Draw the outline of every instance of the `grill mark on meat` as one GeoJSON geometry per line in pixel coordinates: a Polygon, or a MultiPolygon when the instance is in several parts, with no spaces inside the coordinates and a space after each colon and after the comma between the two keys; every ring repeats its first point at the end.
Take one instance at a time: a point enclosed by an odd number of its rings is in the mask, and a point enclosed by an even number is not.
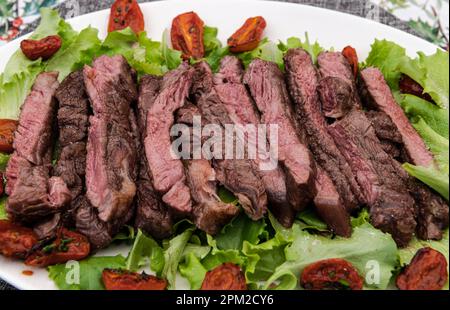
{"type": "Polygon", "coordinates": [[[162,84],[161,90],[155,101],[151,106],[147,114],[147,121],[146,136],[144,141],[149,170],[153,178],[154,186],[157,191],[162,197],[163,202],[169,205],[171,212],[178,216],[184,216],[190,214],[192,210],[192,204],[190,191],[186,184],[186,178],[182,162],[172,156],[170,131],[171,127],[174,123],[174,113],[185,104],[192,82],[193,71],[187,63],[182,63],[179,68],[168,73],[164,77],[162,84]]]}
{"type": "Polygon", "coordinates": [[[359,204],[358,202],[365,203],[364,197],[353,173],[345,158],[340,152],[332,138],[328,132],[326,120],[322,113],[317,92],[318,82],[317,72],[308,53],[301,49],[290,49],[285,57],[288,87],[295,103],[295,109],[298,123],[302,125],[306,133],[309,146],[317,162],[328,174],[331,178],[343,200],[345,207],[351,212],[357,209],[359,204]]]}
{"type": "MultiPolygon", "coordinates": [[[[267,196],[262,181],[249,160],[245,159],[219,159],[215,158],[213,162],[217,180],[230,191],[236,195],[248,216],[255,220],[261,219],[267,211],[267,196]]],[[[193,89],[192,91],[203,118],[207,123],[220,125],[224,128],[226,124],[233,124],[223,102],[220,99],[213,85],[213,75],[210,68],[204,61],[195,65],[195,72],[193,89]]]]}
{"type": "Polygon", "coordinates": [[[368,68],[361,71],[359,87],[361,97],[366,107],[378,111],[384,112],[391,120],[395,125],[402,138],[403,144],[409,160],[412,164],[428,167],[436,165],[432,155],[428,150],[425,144],[417,132],[410,123],[408,119],[400,106],[396,103],[391,91],[384,78],[380,70],[375,68],[368,68]]]}
{"type": "MultiPolygon", "coordinates": [[[[217,181],[214,168],[212,166],[211,162],[205,159],[193,159],[191,160],[182,160],[185,168],[188,185],[191,191],[192,198],[194,202],[193,213],[194,221],[197,227],[211,235],[217,234],[225,224],[229,223],[235,216],[239,214],[239,210],[236,206],[222,202],[217,193],[217,181]]],[[[199,109],[194,105],[189,103],[177,111],[176,118],[178,124],[184,124],[192,127],[194,116],[201,116],[199,109]]],[[[190,128],[189,138],[194,136],[194,131],[190,128]]],[[[203,137],[195,137],[200,140],[203,137]]]]}
{"type": "Polygon", "coordinates": [[[58,74],[53,72],[39,74],[31,91],[21,108],[18,127],[15,133],[14,146],[14,152],[8,164],[6,171],[8,182],[6,191],[9,196],[6,209],[13,219],[26,223],[32,223],[40,220],[57,212],[71,201],[71,195],[64,181],[58,177],[50,177],[51,157],[53,150],[53,122],[55,118],[57,104],[53,97],[59,84],[57,78],[58,74]]]}
{"type": "Polygon", "coordinates": [[[168,209],[154,189],[152,177],[149,170],[144,148],[144,141],[146,134],[147,114],[150,108],[154,103],[160,91],[162,81],[162,77],[148,75],[141,78],[140,84],[138,105],[137,108],[137,123],[140,134],[140,141],[143,142],[138,144],[138,156],[140,160],[139,173],[137,185],[137,205],[135,223],[135,227],[140,229],[145,232],[158,239],[162,239],[170,236],[172,232],[173,220],[171,215],[168,209]]]}
{"type": "Polygon", "coordinates": [[[94,114],[90,119],[90,126],[87,147],[86,170],[86,195],[92,205],[98,209],[99,218],[106,222],[116,221],[126,216],[130,211],[136,191],[135,183],[137,170],[136,159],[136,148],[132,126],[130,122],[131,105],[137,98],[137,91],[132,70],[126,61],[122,56],[102,56],[94,61],[93,67],[85,66],[84,71],[85,86],[91,102],[94,114]]]}
{"type": "Polygon", "coordinates": [[[315,163],[309,151],[301,141],[301,133],[298,132],[294,119],[291,112],[291,104],[282,73],[274,63],[256,59],[250,65],[244,77],[244,82],[248,87],[257,106],[261,114],[261,122],[267,124],[274,124],[278,125],[278,154],[279,160],[282,164],[286,173],[288,198],[290,204],[298,210],[304,209],[312,199],[315,194],[314,180],[315,178],[315,163]]]}
{"type": "Polygon", "coordinates": [[[329,131],[342,153],[346,158],[356,176],[370,208],[371,222],[375,227],[391,234],[399,246],[406,246],[412,238],[416,226],[415,215],[415,203],[408,191],[408,186],[401,177],[405,175],[397,162],[384,152],[369,121],[361,111],[353,111],[344,118],[329,127],[329,131]]]}
{"type": "Polygon", "coordinates": [[[319,215],[327,224],[330,230],[339,235],[345,237],[350,237],[352,231],[350,221],[350,216],[343,203],[342,199],[328,174],[319,166],[317,168],[317,173],[315,183],[317,194],[314,199],[315,206],[319,215]]]}
{"type": "MultiPolygon", "coordinates": [[[[219,73],[215,75],[214,82],[217,93],[220,99],[224,104],[227,111],[230,117],[235,124],[245,125],[250,124],[256,127],[261,123],[259,114],[245,86],[242,81],[243,79],[244,70],[240,60],[235,57],[227,56],[222,59],[219,73]]],[[[265,163],[270,165],[270,159],[264,159],[267,154],[258,154],[256,159],[253,160],[254,166],[261,176],[270,204],[271,210],[282,225],[286,227],[291,227],[294,221],[296,212],[289,203],[287,199],[286,179],[284,171],[278,166],[272,170],[261,170],[259,165],[265,163]]],[[[259,147],[256,150],[261,151],[259,147]]]]}

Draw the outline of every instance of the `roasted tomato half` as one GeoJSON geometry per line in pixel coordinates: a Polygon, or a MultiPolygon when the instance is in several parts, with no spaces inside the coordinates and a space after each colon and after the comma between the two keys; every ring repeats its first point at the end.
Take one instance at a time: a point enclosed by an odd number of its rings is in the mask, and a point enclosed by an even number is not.
{"type": "Polygon", "coordinates": [[[245,277],[240,267],[234,264],[230,263],[225,263],[221,265],[208,272],[207,273],[204,280],[202,284],[201,290],[247,290],[247,286],[246,284],[245,277]]]}
{"type": "Polygon", "coordinates": [[[28,228],[22,227],[9,221],[4,220],[0,220],[0,253],[7,257],[11,257],[21,259],[25,259],[34,246],[38,243],[38,238],[32,230],[28,228]]]}
{"type": "Polygon", "coordinates": [[[266,27],[266,23],[265,19],[261,15],[256,17],[252,17],[247,19],[243,26],[236,31],[228,40],[228,44],[230,51],[236,53],[250,51],[256,48],[259,44],[261,40],[264,31],[266,27]]]}
{"type": "Polygon", "coordinates": [[[111,8],[109,23],[108,28],[108,32],[112,32],[117,30],[121,30],[129,27],[136,33],[143,31],[145,27],[144,17],[139,5],[136,0],[116,0],[113,4],[111,8]]]}
{"type": "Polygon", "coordinates": [[[348,262],[342,259],[327,259],[312,264],[306,267],[301,274],[301,286],[306,289],[317,290],[338,290],[342,289],[361,290],[363,286],[363,280],[354,267],[348,262]]]}
{"type": "Polygon", "coordinates": [[[349,63],[351,67],[355,78],[357,77],[359,69],[359,65],[357,53],[355,49],[351,46],[348,46],[343,49],[342,53],[349,63]]]}
{"type": "Polygon", "coordinates": [[[64,263],[71,260],[80,260],[88,256],[90,252],[90,245],[86,237],[78,233],[69,230],[65,228],[60,228],[57,233],[56,238],[54,241],[47,243],[35,251],[26,259],[25,264],[31,266],[44,267],[57,264],[64,263]]]}
{"type": "Polygon", "coordinates": [[[167,281],[144,273],[140,274],[123,270],[105,269],[102,274],[102,278],[104,285],[107,290],[165,290],[167,287],[167,281]]]}
{"type": "Polygon", "coordinates": [[[17,127],[19,121],[7,119],[1,119],[0,122],[0,152],[7,153],[12,153],[13,149],[14,133],[17,127]]]}
{"type": "Polygon", "coordinates": [[[396,282],[397,287],[402,290],[442,290],[448,279],[447,262],[444,255],[438,251],[428,247],[419,250],[414,257],[411,262],[397,277],[396,282]]]}
{"type": "Polygon", "coordinates": [[[204,33],[204,23],[195,12],[189,12],[176,16],[172,22],[171,35],[171,40],[173,48],[183,53],[183,58],[188,60],[191,56],[195,59],[200,59],[204,57],[205,53],[203,37],[204,33]]]}

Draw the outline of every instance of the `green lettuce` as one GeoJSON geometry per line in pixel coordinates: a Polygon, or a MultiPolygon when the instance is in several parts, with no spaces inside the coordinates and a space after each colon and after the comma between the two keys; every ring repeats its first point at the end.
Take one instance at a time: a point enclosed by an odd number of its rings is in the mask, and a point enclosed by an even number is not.
{"type": "Polygon", "coordinates": [[[254,59],[258,58],[266,61],[270,61],[276,63],[280,69],[284,70],[283,52],[279,49],[278,45],[266,38],[264,38],[260,43],[257,48],[252,51],[246,52],[241,53],[236,55],[243,63],[247,67],[254,59]]]}
{"type": "Polygon", "coordinates": [[[154,239],[146,235],[139,229],[134,242],[126,260],[125,269],[136,272],[142,267],[147,266],[158,275],[161,275],[164,267],[165,262],[163,249],[160,246],[154,239]]]}
{"type": "Polygon", "coordinates": [[[278,45],[279,49],[284,53],[286,53],[289,49],[296,48],[302,48],[308,52],[311,56],[313,62],[315,63],[317,62],[317,58],[320,53],[324,51],[324,49],[317,41],[313,43],[310,42],[309,38],[308,33],[305,33],[305,39],[303,42],[300,38],[296,37],[291,37],[287,39],[286,43],[280,42],[278,45]]]}
{"type": "Polygon", "coordinates": [[[120,255],[116,256],[108,256],[100,257],[94,256],[78,262],[54,265],[48,267],[49,274],[49,278],[54,281],[57,287],[62,290],[103,290],[104,286],[102,282],[102,273],[105,268],[118,269],[123,269],[125,266],[125,258],[120,255]]]}
{"type": "Polygon", "coordinates": [[[8,219],[8,216],[6,210],[6,203],[7,197],[3,197],[1,198],[0,199],[0,220],[4,220],[8,219]]]}
{"type": "Polygon", "coordinates": [[[443,196],[448,202],[449,199],[449,177],[447,173],[439,171],[433,167],[429,167],[415,166],[408,163],[404,163],[403,167],[410,175],[418,179],[432,188],[437,192],[443,196]]]}

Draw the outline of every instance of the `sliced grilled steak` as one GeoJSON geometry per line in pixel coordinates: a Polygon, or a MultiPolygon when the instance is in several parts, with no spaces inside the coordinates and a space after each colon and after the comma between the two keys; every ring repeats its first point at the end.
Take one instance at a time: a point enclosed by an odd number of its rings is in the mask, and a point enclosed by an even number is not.
{"type": "Polygon", "coordinates": [[[168,237],[172,232],[172,228],[173,222],[172,217],[167,207],[161,200],[159,196],[156,192],[153,185],[152,177],[149,171],[147,160],[143,146],[146,133],[147,121],[147,113],[155,101],[159,93],[162,82],[162,77],[148,75],[141,78],[139,93],[139,99],[137,109],[137,123],[139,130],[141,143],[138,144],[138,154],[140,161],[139,172],[139,176],[137,184],[137,205],[135,222],[135,226],[145,232],[158,239],[162,239],[168,237]]]}
{"type": "Polygon", "coordinates": [[[249,88],[253,98],[261,114],[261,121],[268,125],[274,124],[278,126],[278,157],[280,162],[283,166],[286,174],[287,180],[286,184],[289,203],[298,210],[305,208],[315,195],[314,178],[315,180],[315,164],[312,156],[301,140],[301,133],[298,132],[291,110],[291,104],[282,73],[274,63],[256,59],[250,65],[245,75],[244,82],[249,88]]]}
{"type": "Polygon", "coordinates": [[[352,231],[350,223],[350,216],[342,201],[341,197],[337,191],[331,179],[325,171],[320,167],[317,168],[316,185],[317,194],[314,199],[315,206],[318,213],[332,231],[338,235],[346,237],[350,237],[352,231]]]}
{"type": "Polygon", "coordinates": [[[395,159],[404,159],[400,157],[404,154],[402,146],[403,143],[402,138],[395,125],[392,121],[388,115],[383,112],[373,111],[367,111],[366,114],[367,118],[370,120],[378,138],[379,139],[384,150],[395,159]]]}
{"type": "Polygon", "coordinates": [[[131,105],[137,98],[137,91],[133,72],[124,57],[118,56],[111,57],[101,56],[93,62],[93,67],[85,66],[84,71],[84,78],[87,92],[91,100],[94,116],[90,116],[90,126],[87,147],[86,170],[86,195],[91,204],[98,209],[99,218],[106,222],[116,221],[125,217],[130,211],[136,191],[135,181],[137,177],[137,154],[132,125],[130,121],[131,105]]]}
{"type": "MultiPolygon", "coordinates": [[[[267,196],[262,182],[257,171],[255,171],[250,160],[244,159],[222,159],[226,157],[222,154],[221,158],[215,158],[213,161],[213,166],[215,170],[217,179],[220,183],[237,196],[245,211],[252,219],[257,220],[262,218],[267,210],[267,196]]],[[[233,123],[223,103],[214,88],[212,71],[205,62],[201,62],[195,65],[195,72],[193,89],[192,91],[203,118],[207,123],[221,125],[224,129],[226,124],[233,124],[233,123]]]]}
{"type": "Polygon", "coordinates": [[[415,213],[415,203],[408,191],[408,185],[404,180],[404,173],[398,163],[387,154],[383,150],[373,128],[363,112],[355,110],[339,121],[330,126],[329,131],[342,153],[346,158],[357,178],[370,209],[371,219],[372,224],[383,231],[391,234],[399,246],[406,246],[411,239],[416,228],[415,213]]]}
{"type": "Polygon", "coordinates": [[[6,171],[8,182],[6,191],[9,196],[7,203],[7,210],[12,218],[25,223],[31,223],[39,221],[57,212],[71,201],[71,194],[63,180],[58,177],[50,178],[51,156],[53,149],[52,139],[54,130],[52,124],[55,118],[56,110],[55,92],[59,84],[57,80],[58,74],[51,72],[39,74],[32,89],[21,108],[18,127],[15,133],[14,152],[8,164],[6,171]]]}
{"type": "Polygon", "coordinates": [[[368,68],[361,71],[359,87],[361,97],[366,107],[373,110],[384,112],[391,120],[395,125],[402,138],[403,143],[409,162],[416,165],[428,167],[435,165],[434,159],[421,138],[409,121],[401,107],[396,103],[391,91],[380,70],[375,68],[368,68]]]}
{"type": "Polygon", "coordinates": [[[147,118],[146,135],[144,143],[146,156],[148,163],[149,170],[153,178],[153,184],[156,190],[162,197],[163,202],[167,204],[176,215],[182,216],[190,214],[192,210],[192,203],[189,189],[186,184],[186,178],[181,160],[174,158],[172,154],[171,145],[170,129],[174,122],[174,113],[185,104],[191,85],[193,72],[187,63],[183,63],[179,68],[168,73],[164,77],[159,94],[148,110],[147,118]]]}
{"type": "Polygon", "coordinates": [[[356,180],[355,176],[345,158],[340,152],[332,138],[328,133],[326,120],[321,110],[320,103],[317,92],[318,82],[318,77],[317,72],[308,53],[301,49],[290,49],[286,55],[285,59],[288,87],[294,101],[296,114],[298,122],[305,130],[309,146],[317,162],[330,176],[348,211],[353,211],[358,208],[359,202],[364,203],[365,201],[360,188],[356,180]]]}
{"type": "MultiPolygon", "coordinates": [[[[243,78],[244,70],[242,64],[238,58],[231,56],[227,56],[222,59],[219,73],[215,75],[214,82],[217,93],[220,99],[225,105],[227,112],[231,119],[235,124],[246,125],[250,124],[256,127],[261,123],[260,116],[243,82],[243,78]]],[[[272,211],[282,225],[286,227],[291,227],[294,221],[296,213],[290,204],[287,198],[286,181],[285,173],[280,166],[270,170],[261,169],[261,165],[270,165],[270,159],[264,154],[259,154],[254,161],[254,165],[262,178],[272,211]]],[[[265,152],[258,148],[258,152],[265,152]]],[[[246,146],[249,142],[250,141],[246,141],[246,146]]]]}

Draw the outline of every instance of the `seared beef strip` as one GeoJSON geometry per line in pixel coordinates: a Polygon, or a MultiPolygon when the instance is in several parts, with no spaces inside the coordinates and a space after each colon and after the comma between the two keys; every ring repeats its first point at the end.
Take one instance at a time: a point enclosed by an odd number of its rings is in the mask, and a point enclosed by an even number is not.
{"type": "Polygon", "coordinates": [[[149,108],[147,116],[146,136],[144,142],[145,151],[148,164],[149,170],[153,178],[153,184],[156,190],[162,197],[163,202],[167,204],[175,215],[180,216],[188,215],[192,210],[192,204],[190,191],[186,184],[186,178],[182,162],[173,156],[170,133],[171,128],[174,123],[174,113],[185,104],[192,82],[192,78],[193,72],[187,63],[182,63],[180,67],[166,74],[162,82],[161,89],[153,104],[149,108]]]}
{"type": "Polygon", "coordinates": [[[330,230],[334,232],[335,234],[346,237],[350,237],[352,232],[350,222],[350,217],[343,203],[342,199],[328,174],[319,166],[317,167],[316,186],[317,194],[314,199],[314,204],[319,215],[327,224],[330,230]]]}
{"type": "Polygon", "coordinates": [[[295,109],[298,123],[304,128],[309,146],[318,164],[328,173],[336,187],[337,191],[341,196],[345,206],[350,213],[358,208],[359,202],[364,203],[365,201],[355,177],[355,176],[345,158],[341,153],[327,130],[327,124],[324,116],[322,113],[319,98],[317,93],[318,83],[318,75],[310,56],[307,52],[301,49],[290,49],[285,57],[285,62],[288,86],[295,104],[295,109]]]}
{"type": "Polygon", "coordinates": [[[144,148],[144,141],[146,133],[147,121],[147,114],[150,108],[154,103],[159,93],[162,82],[162,77],[147,75],[141,78],[140,82],[138,106],[137,107],[137,123],[140,134],[140,139],[141,143],[138,144],[138,156],[140,160],[138,181],[137,184],[137,191],[135,227],[140,229],[158,239],[162,239],[168,237],[172,232],[173,219],[167,207],[161,200],[159,196],[154,189],[152,177],[149,170],[144,148]]]}
{"type": "Polygon", "coordinates": [[[384,112],[391,120],[395,125],[402,138],[403,144],[410,163],[417,165],[426,167],[435,166],[433,156],[427,148],[424,142],[409,121],[401,107],[397,104],[388,85],[385,80],[383,75],[379,69],[375,68],[368,68],[361,71],[359,84],[361,97],[366,107],[378,111],[384,112]]]}
{"type": "Polygon", "coordinates": [[[261,114],[261,120],[265,125],[278,125],[278,158],[280,162],[284,167],[287,179],[287,193],[290,204],[298,210],[305,208],[311,201],[315,194],[315,163],[308,149],[301,141],[301,135],[296,127],[294,119],[291,110],[291,104],[282,73],[275,63],[264,61],[256,58],[250,65],[244,77],[244,82],[248,86],[254,100],[261,114]]]}
{"type": "Polygon", "coordinates": [[[85,66],[84,71],[84,78],[87,92],[90,98],[94,114],[90,119],[90,126],[87,147],[86,170],[86,185],[87,191],[86,195],[92,205],[98,209],[99,218],[103,221],[110,222],[122,219],[129,213],[136,193],[137,155],[132,125],[130,121],[131,105],[137,98],[137,92],[134,75],[126,60],[121,56],[110,57],[102,56],[93,61],[93,67],[85,66]]]}
{"type": "MultiPolygon", "coordinates": [[[[261,219],[267,211],[267,196],[261,179],[258,173],[254,168],[250,160],[244,159],[222,159],[226,157],[222,154],[221,158],[215,158],[213,161],[213,166],[216,172],[216,176],[218,181],[229,190],[235,194],[249,217],[255,220],[261,219]]],[[[192,91],[197,105],[202,115],[203,119],[207,123],[221,125],[224,129],[226,124],[233,124],[233,123],[223,103],[214,88],[213,79],[213,74],[209,66],[204,61],[194,65],[195,69],[194,83],[192,91]]]]}
{"type": "Polygon", "coordinates": [[[21,108],[18,127],[15,133],[14,146],[14,152],[8,164],[6,174],[8,181],[6,191],[9,196],[7,203],[7,211],[13,219],[26,223],[33,223],[57,212],[71,201],[71,194],[63,180],[58,177],[50,177],[51,157],[53,150],[53,128],[52,124],[55,118],[56,110],[56,101],[53,96],[59,84],[57,80],[58,74],[53,72],[39,74],[30,93],[21,108]]]}
{"type": "MultiPolygon", "coordinates": [[[[369,68],[361,71],[360,88],[360,93],[364,103],[369,109],[374,109],[367,113],[372,116],[372,122],[375,122],[377,127],[384,130],[377,130],[377,135],[390,142],[398,145],[401,153],[399,157],[403,161],[409,161],[414,164],[428,167],[435,165],[434,158],[417,132],[412,126],[401,107],[397,104],[381,72],[375,68],[369,68]]],[[[425,240],[432,239],[442,239],[442,230],[448,227],[449,222],[448,205],[439,195],[414,178],[408,177],[409,190],[411,194],[415,199],[418,209],[417,219],[418,223],[417,233],[420,238],[425,240]]]]}
{"type": "MultiPolygon", "coordinates": [[[[215,88],[220,99],[225,105],[227,111],[231,119],[235,124],[239,124],[244,126],[250,124],[256,127],[261,123],[260,116],[243,82],[243,78],[244,70],[242,64],[238,58],[231,56],[227,56],[222,59],[220,70],[215,76],[214,80],[215,88]]],[[[287,199],[286,179],[285,174],[280,166],[270,170],[261,169],[262,164],[270,165],[270,159],[264,154],[265,150],[258,148],[258,152],[257,156],[254,160],[254,165],[262,178],[272,211],[282,225],[286,227],[291,227],[295,218],[295,211],[287,199]]],[[[247,141],[246,144],[251,142],[247,141]]]]}
{"type": "Polygon", "coordinates": [[[370,208],[371,222],[375,227],[391,234],[399,246],[406,246],[411,239],[416,228],[414,199],[409,195],[407,182],[405,182],[405,173],[394,159],[384,152],[381,146],[373,128],[363,112],[355,110],[344,118],[330,126],[329,131],[342,153],[346,158],[356,176],[361,189],[370,208]]]}
{"type": "Polygon", "coordinates": [[[373,111],[367,111],[366,114],[367,118],[371,121],[372,126],[375,130],[377,136],[380,141],[382,146],[386,153],[387,153],[396,159],[400,159],[404,153],[402,147],[403,142],[402,138],[395,125],[392,121],[388,115],[383,112],[373,111]]]}
{"type": "MultiPolygon", "coordinates": [[[[240,211],[236,206],[222,202],[219,197],[217,191],[217,183],[215,171],[210,161],[203,159],[191,159],[183,161],[185,168],[188,186],[190,187],[192,198],[194,202],[193,209],[193,215],[194,221],[197,227],[211,235],[217,234],[225,224],[229,223],[240,211]]],[[[184,124],[192,127],[194,116],[202,116],[199,110],[194,104],[187,104],[176,112],[176,122],[179,124],[184,124]]],[[[189,139],[193,139],[194,131],[189,127],[189,139]]],[[[201,140],[203,137],[195,137],[201,140]]]]}

